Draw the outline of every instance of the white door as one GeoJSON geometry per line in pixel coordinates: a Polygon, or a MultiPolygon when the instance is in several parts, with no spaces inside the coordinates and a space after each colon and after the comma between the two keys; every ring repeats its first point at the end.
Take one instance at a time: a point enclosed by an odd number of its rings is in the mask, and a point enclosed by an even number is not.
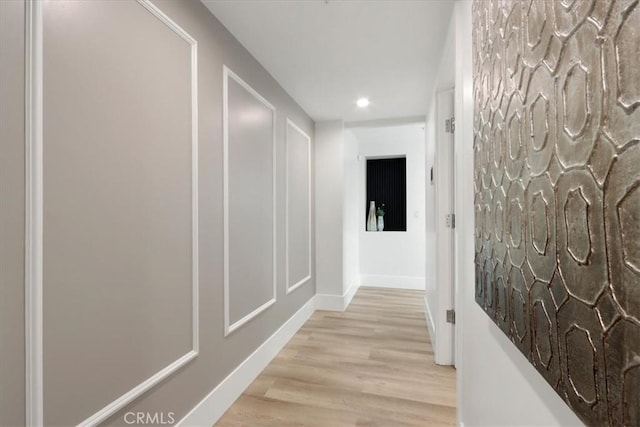
{"type": "Polygon", "coordinates": [[[435,362],[442,365],[453,365],[455,360],[455,326],[447,317],[447,312],[455,308],[454,265],[454,233],[455,219],[454,212],[455,190],[454,139],[455,120],[454,115],[454,89],[438,92],[436,99],[436,141],[435,166],[436,234],[436,267],[438,310],[435,321],[436,325],[435,362]]]}

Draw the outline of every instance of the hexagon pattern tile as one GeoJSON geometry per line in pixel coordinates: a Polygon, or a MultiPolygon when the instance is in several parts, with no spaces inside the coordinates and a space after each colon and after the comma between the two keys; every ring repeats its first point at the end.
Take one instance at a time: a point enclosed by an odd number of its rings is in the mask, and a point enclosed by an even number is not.
{"type": "Polygon", "coordinates": [[[475,0],[473,8],[474,101],[476,301],[586,425],[640,427],[640,107],[640,0],[475,0]]]}

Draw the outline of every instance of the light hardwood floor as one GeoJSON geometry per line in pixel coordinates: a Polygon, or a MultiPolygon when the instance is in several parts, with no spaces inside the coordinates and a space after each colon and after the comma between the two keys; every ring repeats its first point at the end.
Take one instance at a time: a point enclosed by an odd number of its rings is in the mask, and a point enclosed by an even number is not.
{"type": "Polygon", "coordinates": [[[455,425],[455,368],[435,366],[424,315],[423,291],[415,291],[361,287],[346,312],[317,311],[218,422],[216,426],[312,426],[332,427],[343,426],[436,426],[455,425]]]}

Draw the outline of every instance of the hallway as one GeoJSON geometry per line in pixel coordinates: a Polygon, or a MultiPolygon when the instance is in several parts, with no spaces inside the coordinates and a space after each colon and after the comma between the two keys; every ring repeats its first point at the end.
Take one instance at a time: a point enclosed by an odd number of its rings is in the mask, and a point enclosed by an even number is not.
{"type": "Polygon", "coordinates": [[[433,361],[433,350],[428,336],[423,309],[423,293],[419,291],[361,287],[346,312],[317,311],[218,422],[216,426],[237,426],[241,425],[262,426],[300,425],[311,426],[404,426],[455,425],[455,370],[450,367],[436,366],[433,361]]]}
{"type": "Polygon", "coordinates": [[[640,0],[0,0],[0,427],[40,427],[385,426],[640,427],[640,0]]]}

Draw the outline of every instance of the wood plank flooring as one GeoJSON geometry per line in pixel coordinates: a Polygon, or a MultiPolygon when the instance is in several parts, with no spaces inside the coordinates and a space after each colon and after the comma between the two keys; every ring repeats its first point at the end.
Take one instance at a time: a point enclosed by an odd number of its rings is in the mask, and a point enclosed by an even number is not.
{"type": "Polygon", "coordinates": [[[435,366],[424,315],[423,291],[415,291],[361,287],[346,312],[317,311],[218,422],[215,426],[310,426],[327,427],[350,426],[438,426],[455,425],[455,368],[435,366]]]}

